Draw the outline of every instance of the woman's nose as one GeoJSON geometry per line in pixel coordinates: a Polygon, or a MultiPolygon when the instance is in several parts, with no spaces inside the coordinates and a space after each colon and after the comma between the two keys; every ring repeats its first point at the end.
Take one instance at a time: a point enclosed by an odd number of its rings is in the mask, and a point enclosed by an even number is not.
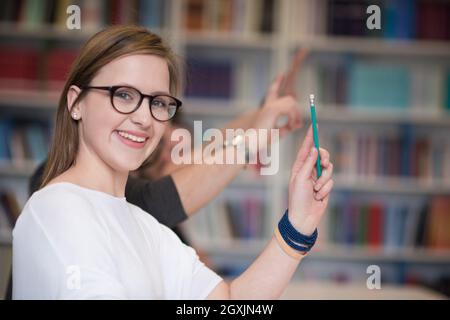
{"type": "Polygon", "coordinates": [[[154,120],[152,116],[150,111],[148,98],[144,98],[139,108],[134,112],[130,115],[130,119],[135,123],[143,127],[147,127],[151,126],[154,120]]]}

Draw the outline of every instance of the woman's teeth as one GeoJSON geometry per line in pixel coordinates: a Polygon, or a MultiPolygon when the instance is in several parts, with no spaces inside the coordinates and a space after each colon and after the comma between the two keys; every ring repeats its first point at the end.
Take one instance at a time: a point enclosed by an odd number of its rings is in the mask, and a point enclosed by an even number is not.
{"type": "Polygon", "coordinates": [[[125,138],[135,142],[139,142],[140,143],[145,142],[146,138],[142,137],[138,137],[133,135],[126,132],[121,131],[117,131],[119,135],[125,138]]]}

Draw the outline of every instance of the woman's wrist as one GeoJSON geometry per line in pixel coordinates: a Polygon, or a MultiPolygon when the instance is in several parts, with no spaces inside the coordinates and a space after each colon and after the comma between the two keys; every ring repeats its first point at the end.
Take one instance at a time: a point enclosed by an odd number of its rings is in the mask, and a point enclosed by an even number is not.
{"type": "Polygon", "coordinates": [[[281,248],[289,255],[294,258],[298,258],[306,254],[314,245],[316,241],[318,234],[317,229],[315,229],[309,234],[304,234],[294,227],[289,219],[288,210],[286,210],[285,214],[284,214],[275,230],[275,236],[281,248]]]}
{"type": "Polygon", "coordinates": [[[288,217],[289,221],[296,230],[301,233],[307,236],[311,236],[314,232],[316,228],[316,227],[304,219],[299,219],[298,216],[301,216],[297,213],[293,213],[289,208],[288,213],[288,217]]]}
{"type": "Polygon", "coordinates": [[[283,251],[288,255],[293,258],[297,260],[301,259],[307,255],[307,252],[304,252],[296,250],[290,247],[284,240],[277,226],[274,231],[274,236],[276,240],[276,241],[282,250],[283,251]]]}

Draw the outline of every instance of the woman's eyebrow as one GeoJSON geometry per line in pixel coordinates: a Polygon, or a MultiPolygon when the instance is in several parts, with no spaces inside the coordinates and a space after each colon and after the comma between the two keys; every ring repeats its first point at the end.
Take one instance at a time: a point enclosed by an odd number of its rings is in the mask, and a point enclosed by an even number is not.
{"type": "Polygon", "coordinates": [[[152,95],[170,95],[170,93],[165,91],[155,91],[150,94],[152,95]]]}
{"type": "Polygon", "coordinates": [[[143,93],[143,94],[158,95],[170,95],[170,93],[166,91],[154,91],[150,93],[142,91],[139,89],[134,85],[127,83],[123,82],[116,85],[114,86],[122,86],[131,87],[137,89],[143,93]]]}

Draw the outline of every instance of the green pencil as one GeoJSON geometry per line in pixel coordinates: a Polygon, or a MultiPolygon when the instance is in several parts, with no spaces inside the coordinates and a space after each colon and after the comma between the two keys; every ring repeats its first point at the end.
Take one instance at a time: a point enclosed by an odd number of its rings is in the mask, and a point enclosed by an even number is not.
{"type": "Polygon", "coordinates": [[[314,145],[318,151],[318,157],[316,163],[317,174],[318,178],[320,177],[322,172],[320,158],[319,140],[317,126],[317,122],[315,108],[315,98],[314,94],[310,94],[309,98],[310,102],[311,117],[313,132],[314,145]]]}

